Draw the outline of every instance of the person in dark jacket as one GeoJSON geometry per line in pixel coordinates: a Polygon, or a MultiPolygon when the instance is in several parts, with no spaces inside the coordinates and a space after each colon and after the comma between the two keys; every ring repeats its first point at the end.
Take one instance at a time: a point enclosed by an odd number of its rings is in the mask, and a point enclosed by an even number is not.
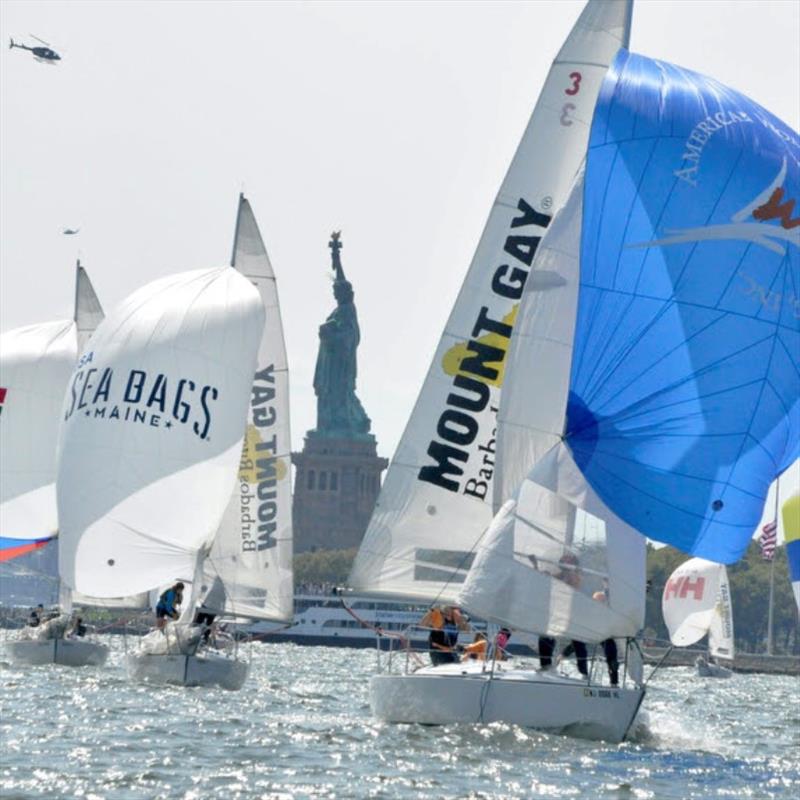
{"type": "Polygon", "coordinates": [[[182,602],[184,583],[179,581],[171,587],[163,592],[159,598],[156,608],[157,626],[158,629],[164,629],[168,617],[173,620],[178,619],[180,613],[178,609],[182,602]]]}

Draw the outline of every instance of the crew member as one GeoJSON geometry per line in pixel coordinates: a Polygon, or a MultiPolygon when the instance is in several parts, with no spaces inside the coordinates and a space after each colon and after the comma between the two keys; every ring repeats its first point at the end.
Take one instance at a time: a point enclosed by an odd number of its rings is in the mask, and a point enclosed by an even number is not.
{"type": "Polygon", "coordinates": [[[164,591],[159,598],[156,608],[157,624],[157,629],[164,629],[168,617],[174,620],[179,618],[179,612],[178,607],[182,604],[184,584],[179,581],[171,587],[164,591]]]}

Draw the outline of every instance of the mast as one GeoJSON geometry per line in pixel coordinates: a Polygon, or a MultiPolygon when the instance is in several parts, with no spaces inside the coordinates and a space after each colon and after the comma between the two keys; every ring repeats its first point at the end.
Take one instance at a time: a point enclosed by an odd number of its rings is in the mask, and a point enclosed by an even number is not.
{"type": "MultiPolygon", "coordinates": [[[[775,559],[777,548],[777,541],[770,563],[770,580],[769,589],[768,620],[767,655],[773,655],[773,648],[774,632],[773,628],[774,614],[774,583],[775,559]]],[[[777,536],[778,512],[779,508],[779,479],[776,479],[775,490],[774,518],[776,526],[776,538],[777,536]]]]}

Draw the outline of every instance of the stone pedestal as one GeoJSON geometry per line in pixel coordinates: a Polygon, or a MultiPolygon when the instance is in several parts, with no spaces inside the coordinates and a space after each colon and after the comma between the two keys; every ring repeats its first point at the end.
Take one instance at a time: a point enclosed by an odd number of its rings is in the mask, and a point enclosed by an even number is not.
{"type": "Polygon", "coordinates": [[[302,452],[292,454],[292,462],[296,467],[293,502],[294,552],[302,552],[314,549],[344,549],[358,546],[366,530],[380,489],[381,475],[388,465],[388,460],[377,456],[375,438],[370,434],[345,439],[312,431],[307,432],[302,452]]]}

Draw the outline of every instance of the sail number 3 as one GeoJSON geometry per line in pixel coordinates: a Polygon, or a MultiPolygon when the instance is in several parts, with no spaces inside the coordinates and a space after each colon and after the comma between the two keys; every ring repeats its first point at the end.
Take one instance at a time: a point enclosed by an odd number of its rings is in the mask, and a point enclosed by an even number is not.
{"type": "MultiPolygon", "coordinates": [[[[570,86],[564,90],[565,95],[574,96],[579,93],[582,76],[580,72],[575,71],[569,74],[569,78],[572,82],[570,86]]],[[[567,102],[562,106],[561,113],[560,122],[562,126],[571,126],[573,123],[570,113],[576,109],[575,103],[567,102]]]]}

